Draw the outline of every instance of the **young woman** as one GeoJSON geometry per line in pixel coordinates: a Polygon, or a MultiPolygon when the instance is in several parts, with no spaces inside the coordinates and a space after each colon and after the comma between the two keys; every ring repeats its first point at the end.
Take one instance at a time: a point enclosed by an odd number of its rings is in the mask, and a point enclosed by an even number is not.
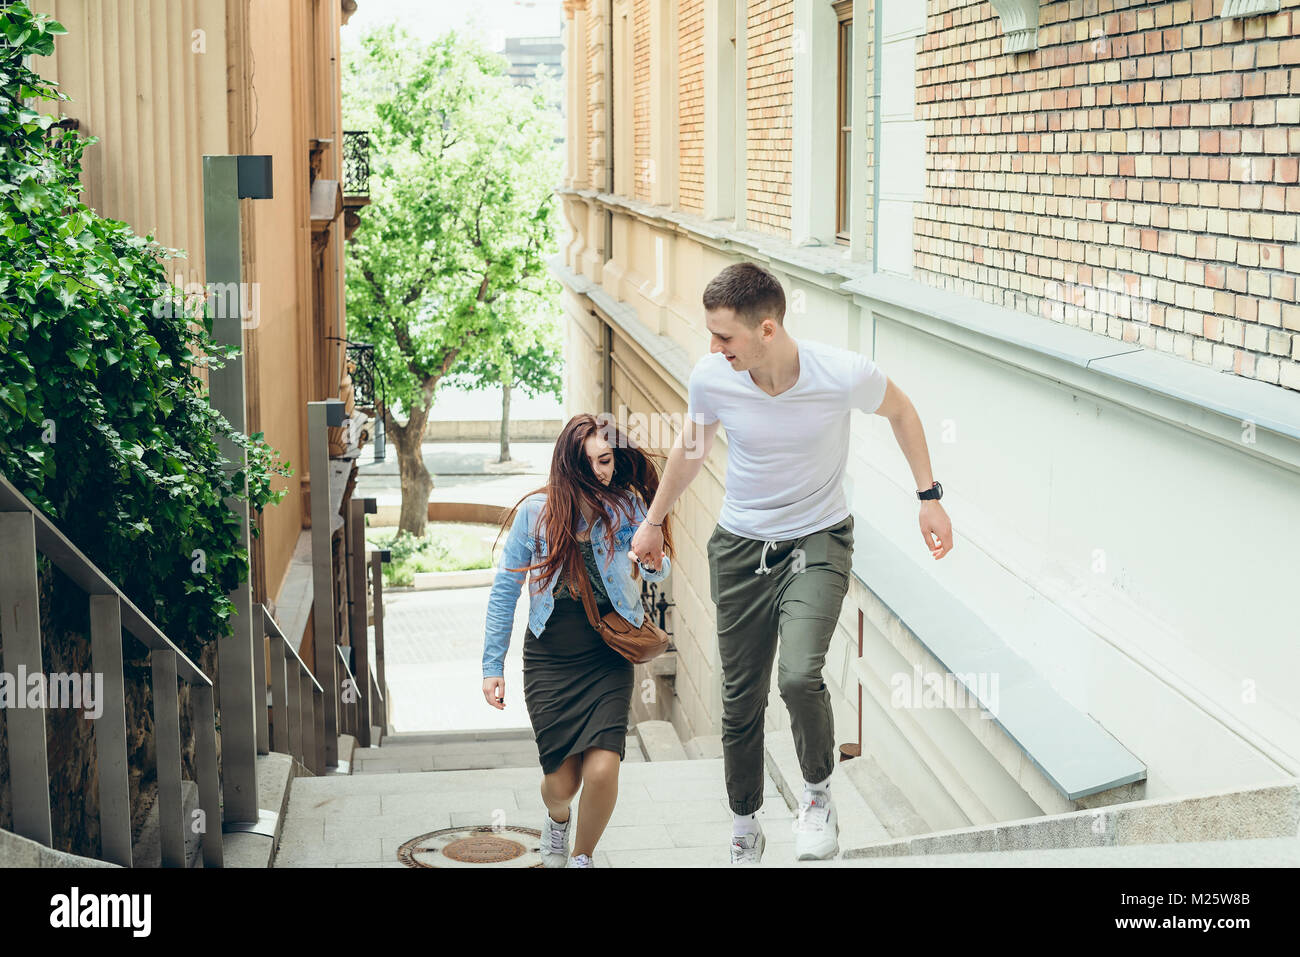
{"type": "Polygon", "coordinates": [[[571,418],[556,441],[548,483],[518,502],[489,599],[483,662],[483,693],[490,706],[505,708],[503,665],[521,585],[529,576],[529,620],[523,647],[524,699],[536,738],[543,775],[541,794],[548,811],[540,847],[545,867],[589,867],[599,839],[614,809],[633,684],[633,665],[607,645],[588,620],[579,594],[570,593],[568,571],[585,567],[600,616],[613,609],[638,627],[644,620],[638,573],[647,581],[660,581],[669,574],[671,546],[667,517],[663,520],[664,545],[658,561],[637,562],[628,547],[658,488],[658,473],[650,457],[611,422],[602,423],[588,413],[571,418]],[[573,858],[569,859],[570,802],[582,786],[573,858]]]}

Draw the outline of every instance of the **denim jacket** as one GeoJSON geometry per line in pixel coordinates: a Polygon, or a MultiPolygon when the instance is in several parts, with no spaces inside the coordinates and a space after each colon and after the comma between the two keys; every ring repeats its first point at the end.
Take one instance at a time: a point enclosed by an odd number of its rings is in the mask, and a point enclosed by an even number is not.
{"type": "MultiPolygon", "coordinates": [[[[544,493],[535,493],[523,501],[517,509],[489,595],[483,655],[483,677],[502,676],[516,605],[526,573],[506,570],[538,563],[547,555],[547,544],[537,519],[546,498],[544,493]]],[[[633,535],[647,512],[639,495],[629,490],[627,494],[632,505],[632,518],[616,515],[620,524],[615,533],[613,556],[609,556],[603,515],[596,518],[590,535],[593,551],[608,596],[615,610],[635,626],[640,626],[644,619],[640,585],[632,576],[632,565],[627,555],[633,535]]],[[[553,589],[556,581],[553,575],[539,593],[532,593],[533,583],[529,583],[529,629],[540,638],[554,606],[553,589]]],[[[642,578],[649,583],[667,578],[671,568],[671,560],[664,554],[657,572],[640,565],[642,578]]],[[[585,519],[580,515],[578,532],[588,527],[585,519]]]]}

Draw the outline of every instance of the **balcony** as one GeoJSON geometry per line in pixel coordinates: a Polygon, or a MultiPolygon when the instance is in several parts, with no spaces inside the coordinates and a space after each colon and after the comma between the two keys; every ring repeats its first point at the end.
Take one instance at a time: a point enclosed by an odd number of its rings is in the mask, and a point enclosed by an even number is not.
{"type": "Polygon", "coordinates": [[[345,223],[345,239],[350,240],[360,223],[359,211],[370,203],[370,143],[368,131],[345,131],[343,135],[343,199],[345,223]]]}

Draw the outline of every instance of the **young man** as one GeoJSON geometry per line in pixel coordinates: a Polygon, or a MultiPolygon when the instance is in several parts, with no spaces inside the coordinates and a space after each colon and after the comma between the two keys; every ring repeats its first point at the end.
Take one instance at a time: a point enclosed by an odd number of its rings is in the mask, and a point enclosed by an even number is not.
{"type": "Polygon", "coordinates": [[[887,417],[920,490],[920,532],[936,560],[952,549],[951,523],[938,500],[943,490],[933,478],[921,420],[907,397],[868,357],[811,340],[795,340],[784,330],[785,295],[777,279],[758,265],[743,262],[726,268],[708,284],[703,295],[711,351],[697,363],[690,377],[687,422],[672,450],[656,496],[631,543],[631,555],[648,560],[662,554],[660,523],[700,470],[720,424],[727,428],[728,460],[723,508],[707,547],[722,674],[724,777],[734,819],[731,862],[757,864],[766,843],[756,817],[764,790],[763,728],[773,662],[779,646],[778,688],[788,710],[805,785],[795,828],[797,858],[803,860],[832,858],[838,851],[838,826],[828,787],[836,759],[831,698],[821,678],[824,660],[850,580],[854,523],[841,486],[849,447],[851,410],[857,408],[887,417]]]}

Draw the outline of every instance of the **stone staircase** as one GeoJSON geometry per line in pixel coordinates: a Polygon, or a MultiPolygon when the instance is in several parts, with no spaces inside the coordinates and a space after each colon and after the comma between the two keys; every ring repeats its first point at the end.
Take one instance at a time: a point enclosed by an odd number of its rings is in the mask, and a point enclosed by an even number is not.
{"type": "MultiPolygon", "coordinates": [[[[834,794],[840,826],[840,857],[827,862],[795,862],[791,825],[801,779],[789,732],[768,732],[766,801],[759,815],[767,841],[763,867],[1017,867],[1300,866],[1300,781],[1197,797],[1140,802],[936,832],[868,755],[838,767],[834,794]]],[[[379,747],[352,749],[350,761],[338,775],[294,778],[273,867],[534,866],[544,807],[538,793],[539,769],[531,730],[388,734],[379,747]],[[507,857],[488,861],[453,859],[453,854],[507,857]]],[[[725,798],[720,742],[716,737],[680,742],[659,722],[643,722],[628,738],[618,803],[596,853],[597,867],[727,867],[731,814],[725,798]]]]}

